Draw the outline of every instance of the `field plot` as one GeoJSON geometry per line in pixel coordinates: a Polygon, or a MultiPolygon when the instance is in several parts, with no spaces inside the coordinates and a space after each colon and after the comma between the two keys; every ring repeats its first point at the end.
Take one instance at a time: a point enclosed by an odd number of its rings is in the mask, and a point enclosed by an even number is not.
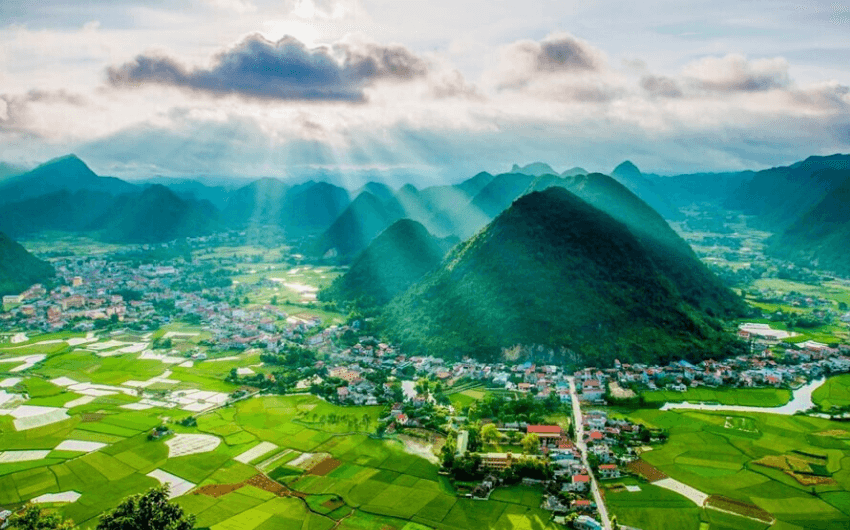
{"type": "Polygon", "coordinates": [[[812,395],[812,399],[814,403],[824,410],[828,410],[833,407],[845,407],[850,405],[850,374],[844,374],[827,379],[824,384],[815,390],[812,395]]]}
{"type": "Polygon", "coordinates": [[[147,474],[147,476],[154,478],[161,483],[170,485],[170,489],[169,498],[177,497],[186,493],[195,487],[195,484],[159,469],[157,469],[147,474]]]}
{"type": "Polygon", "coordinates": [[[715,403],[723,405],[733,405],[763,407],[774,407],[783,405],[789,402],[791,398],[791,392],[786,389],[761,388],[757,389],[717,388],[698,387],[690,388],[685,392],[668,391],[668,390],[645,392],[641,394],[648,404],[671,402],[685,402],[698,403],[702,402],[715,403]]]}
{"type": "MultiPolygon", "coordinates": [[[[737,502],[755,512],[768,514],[776,519],[777,528],[821,528],[850,526],[850,505],[836,492],[850,492],[850,460],[844,456],[850,447],[844,439],[818,434],[838,430],[841,424],[817,418],[801,416],[784,416],[757,413],[737,415],[732,419],[724,413],[641,410],[628,414],[632,419],[653,427],[666,429],[669,434],[668,442],[640,455],[644,462],[666,475],[711,496],[722,496],[730,502],[737,502]]],[[[764,528],[753,521],[735,515],[733,509],[707,510],[703,514],[713,526],[724,528],[764,528]]]]}

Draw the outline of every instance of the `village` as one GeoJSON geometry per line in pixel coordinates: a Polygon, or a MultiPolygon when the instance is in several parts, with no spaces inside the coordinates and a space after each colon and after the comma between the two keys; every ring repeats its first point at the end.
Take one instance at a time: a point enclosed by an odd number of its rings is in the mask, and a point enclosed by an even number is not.
{"type": "MultiPolygon", "coordinates": [[[[737,336],[748,344],[750,353],[725,360],[679,361],[662,366],[615,362],[611,367],[580,368],[541,362],[482,362],[467,358],[456,360],[408,355],[372,334],[369,319],[353,318],[331,325],[318,316],[303,318],[271,303],[250,303],[227,277],[203,265],[179,259],[157,264],[113,260],[107,257],[62,257],[52,260],[61,278],[56,286],[34,285],[19,295],[4,297],[1,318],[11,343],[27,341],[27,333],[81,332],[108,336],[132,332],[149,333],[176,322],[205,333],[205,340],[182,345],[179,333],[144,342],[138,350],[200,362],[247,352],[261,352],[260,367],[233,369],[226,380],[241,387],[232,398],[259,391],[266,393],[311,393],[339,405],[384,405],[386,413],[375,435],[409,432],[436,432],[446,439],[440,454],[443,471],[467,497],[485,499],[500,485],[521,483],[545,489],[543,506],[560,523],[584,530],[611,528],[597,481],[614,481],[631,472],[628,466],[646,449],[665,440],[664,430],[650,429],[612,414],[605,406],[645,405],[644,394],[661,390],[684,393],[696,388],[796,388],[823,376],[850,371],[850,345],[786,341],[794,334],[763,323],[741,323],[737,336]],[[482,389],[484,398],[469,404],[457,403],[451,398],[467,389],[482,389]],[[187,284],[186,277],[204,278],[200,283],[187,284]]],[[[532,353],[555,353],[542,346],[526,346],[532,353]]],[[[315,303],[314,295],[300,301],[308,307],[315,303]]]]}

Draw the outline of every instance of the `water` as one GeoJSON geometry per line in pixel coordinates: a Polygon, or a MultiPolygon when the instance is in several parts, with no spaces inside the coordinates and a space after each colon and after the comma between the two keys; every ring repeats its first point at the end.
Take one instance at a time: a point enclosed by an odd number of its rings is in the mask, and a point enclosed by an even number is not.
{"type": "Polygon", "coordinates": [[[808,410],[814,406],[812,399],[812,395],[813,391],[825,382],[825,378],[820,378],[810,382],[794,391],[792,395],[792,399],[784,405],[777,407],[762,407],[731,405],[725,405],[701,403],[666,403],[660,410],[688,409],[694,410],[770,413],[784,415],[793,415],[798,412],[803,412],[808,410]]]}

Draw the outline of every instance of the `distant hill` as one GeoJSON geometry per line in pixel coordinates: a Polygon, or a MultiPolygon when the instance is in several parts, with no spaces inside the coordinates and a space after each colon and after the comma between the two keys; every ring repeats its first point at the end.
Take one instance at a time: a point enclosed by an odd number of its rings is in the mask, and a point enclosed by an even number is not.
{"type": "Polygon", "coordinates": [[[587,175],[589,172],[583,168],[579,167],[573,167],[573,168],[566,170],[559,175],[562,177],[569,177],[587,175]]]}
{"type": "Polygon", "coordinates": [[[630,190],[649,205],[666,219],[673,220],[681,219],[683,215],[666,197],[663,189],[661,189],[652,181],[643,176],[639,169],[630,161],[625,161],[619,165],[612,171],[611,176],[630,190]]]}
{"type": "Polygon", "coordinates": [[[474,176],[456,185],[456,188],[463,192],[470,197],[474,196],[477,193],[493,180],[494,176],[487,172],[480,172],[474,176]]]}
{"type": "Polygon", "coordinates": [[[163,185],[151,185],[138,194],[128,194],[118,197],[110,210],[93,224],[91,228],[101,230],[102,238],[107,241],[125,243],[155,243],[166,242],[174,239],[207,235],[221,228],[217,210],[209,203],[182,199],[163,185]]]}
{"type": "Polygon", "coordinates": [[[115,196],[105,192],[82,190],[74,192],[63,190],[0,206],[0,230],[14,237],[47,230],[72,232],[92,230],[94,225],[114,207],[115,196]]]}
{"type": "Polygon", "coordinates": [[[509,173],[498,175],[472,199],[471,205],[491,219],[503,211],[535,181],[535,176],[524,173],[509,173]]]}
{"type": "Polygon", "coordinates": [[[19,201],[65,190],[72,192],[83,190],[102,192],[114,195],[131,192],[137,190],[136,186],[117,178],[109,177],[100,177],[90,170],[84,162],[74,155],[70,155],[51,160],[24,174],[8,178],[0,181],[0,202],[6,203],[19,201]]]}
{"type": "Polygon", "coordinates": [[[54,269],[47,263],[38,259],[31,254],[22,246],[0,231],[0,295],[17,294],[25,290],[33,284],[46,282],[54,276],[54,269]]]}
{"type": "Polygon", "coordinates": [[[7,179],[15,177],[22,174],[26,173],[28,170],[24,167],[4,162],[0,162],[0,182],[7,179]]]}
{"type": "Polygon", "coordinates": [[[780,232],[790,226],[808,212],[831,192],[841,186],[850,176],[850,155],[837,155],[827,156],[813,156],[789,166],[773,168],[753,173],[751,178],[740,185],[727,200],[725,206],[731,209],[740,210],[748,214],[757,216],[756,221],[761,227],[771,231],[780,232]]]}
{"type": "Polygon", "coordinates": [[[843,275],[850,275],[850,259],[848,259],[847,244],[850,239],[850,188],[850,176],[841,184],[832,190],[819,202],[805,212],[785,230],[770,239],[768,250],[771,254],[791,260],[817,266],[819,269],[836,272],[843,275]]]}
{"type": "Polygon", "coordinates": [[[388,304],[382,321],[389,335],[414,353],[429,353],[454,358],[469,355],[479,358],[499,358],[501,350],[519,344],[570,348],[583,362],[594,363],[621,360],[660,362],[680,357],[695,358],[723,355],[735,350],[736,342],[718,330],[720,324],[684,300],[668,277],[656,266],[644,245],[625,225],[560,187],[524,195],[474,237],[455,247],[438,267],[388,304]]]}
{"type": "Polygon", "coordinates": [[[345,262],[367,247],[373,238],[401,217],[402,213],[397,204],[393,203],[388,204],[369,192],[364,191],[355,198],[318,240],[315,249],[315,253],[320,256],[330,251],[334,251],[341,261],[345,262]]]}
{"type": "Polygon", "coordinates": [[[271,178],[264,178],[252,182],[232,192],[222,213],[222,217],[226,223],[232,226],[241,228],[268,225],[281,226],[283,218],[284,199],[290,187],[280,180],[271,178]]]}
{"type": "Polygon", "coordinates": [[[535,177],[549,174],[558,175],[558,172],[553,169],[550,165],[542,162],[535,162],[521,167],[515,163],[509,173],[519,173],[535,177]]]}
{"type": "Polygon", "coordinates": [[[409,287],[426,273],[438,265],[450,247],[457,243],[457,239],[439,239],[433,236],[418,222],[408,219],[400,219],[376,237],[362,253],[358,255],[347,272],[334,280],[333,284],[320,293],[320,298],[327,300],[348,301],[359,300],[361,305],[366,307],[386,304],[389,300],[409,287]]]}

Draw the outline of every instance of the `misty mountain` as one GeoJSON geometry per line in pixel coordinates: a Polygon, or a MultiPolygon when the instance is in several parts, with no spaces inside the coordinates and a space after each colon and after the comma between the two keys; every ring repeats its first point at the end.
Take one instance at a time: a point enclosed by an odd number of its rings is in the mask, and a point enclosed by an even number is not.
{"type": "Polygon", "coordinates": [[[418,222],[408,219],[402,219],[397,221],[375,238],[362,253],[357,256],[350,268],[344,275],[337,277],[331,285],[319,294],[322,300],[357,301],[362,308],[385,304],[396,295],[404,291],[425,274],[439,264],[448,250],[458,242],[456,238],[440,239],[433,236],[418,222]]]}
{"type": "Polygon", "coordinates": [[[725,206],[757,217],[756,221],[761,227],[771,231],[780,232],[802,217],[825,198],[827,194],[840,187],[850,176],[850,155],[837,155],[827,156],[813,156],[789,166],[773,168],[753,173],[752,178],[741,184],[727,200],[725,206]]]}
{"type": "Polygon", "coordinates": [[[850,275],[850,263],[847,252],[847,243],[850,239],[850,175],[843,183],[829,193],[819,202],[803,214],[785,230],[770,239],[768,250],[771,254],[794,261],[816,266],[821,269],[832,271],[845,275],[850,275]]]}
{"type": "Polygon", "coordinates": [[[610,176],[625,186],[641,199],[648,204],[664,218],[671,220],[678,220],[684,216],[667,198],[663,189],[659,188],[654,182],[646,178],[634,164],[628,160],[618,165],[612,172],[610,176]]]}
{"type": "Polygon", "coordinates": [[[553,169],[550,165],[542,162],[535,162],[521,167],[515,163],[509,173],[518,173],[536,177],[549,174],[558,175],[558,172],[553,169]]]}
{"type": "Polygon", "coordinates": [[[66,190],[73,193],[82,190],[102,192],[114,195],[136,191],[138,187],[120,179],[111,177],[101,177],[92,172],[84,162],[74,155],[70,155],[51,160],[26,173],[0,181],[0,203],[17,202],[27,199],[66,190]]]}
{"type": "Polygon", "coordinates": [[[478,174],[456,185],[455,187],[470,197],[472,197],[478,193],[488,184],[494,179],[493,175],[487,172],[479,172],[478,174]]]}
{"type": "Polygon", "coordinates": [[[54,271],[51,265],[35,257],[22,246],[0,231],[0,296],[11,294],[17,294],[23,291],[33,284],[46,282],[54,276],[54,271]]]}
{"type": "Polygon", "coordinates": [[[138,194],[126,194],[118,197],[108,212],[99,219],[93,222],[90,228],[100,231],[101,237],[106,241],[121,243],[156,243],[165,242],[180,238],[208,235],[222,228],[217,211],[210,203],[182,199],[164,185],[151,185],[138,194]]]}
{"type": "Polygon", "coordinates": [[[587,175],[589,172],[583,168],[579,167],[574,167],[564,171],[559,175],[562,177],[569,177],[587,175]]]}
{"type": "Polygon", "coordinates": [[[430,353],[453,358],[469,355],[479,358],[498,358],[502,349],[518,345],[567,346],[587,362],[610,362],[613,358],[659,362],[683,356],[693,358],[721,355],[735,349],[734,341],[720,331],[718,322],[683,299],[674,284],[654,262],[646,247],[624,224],[560,187],[522,196],[477,235],[455,247],[438,267],[388,304],[382,321],[388,333],[413,353],[430,353]]]}
{"type": "Polygon", "coordinates": [[[346,262],[367,247],[374,237],[383,231],[403,215],[393,196],[389,196],[390,202],[385,202],[371,193],[364,191],[355,198],[318,240],[315,247],[315,253],[320,256],[332,250],[341,262],[346,262]]]}

